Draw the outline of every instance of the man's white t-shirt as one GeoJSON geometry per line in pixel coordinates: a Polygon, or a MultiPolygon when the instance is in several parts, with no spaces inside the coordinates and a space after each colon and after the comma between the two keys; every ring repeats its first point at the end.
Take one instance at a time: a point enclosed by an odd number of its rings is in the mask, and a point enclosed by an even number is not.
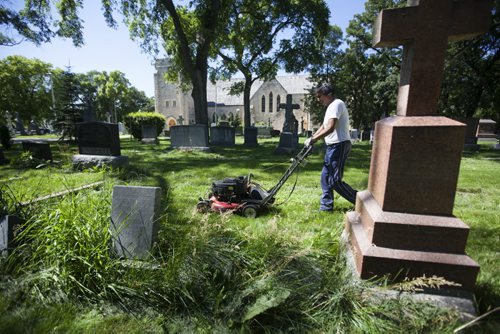
{"type": "Polygon", "coordinates": [[[324,137],[326,145],[330,145],[351,139],[349,131],[349,115],[346,107],[344,102],[339,99],[335,99],[327,108],[324,119],[323,124],[326,128],[329,119],[333,118],[337,119],[334,131],[328,135],[324,137]]]}

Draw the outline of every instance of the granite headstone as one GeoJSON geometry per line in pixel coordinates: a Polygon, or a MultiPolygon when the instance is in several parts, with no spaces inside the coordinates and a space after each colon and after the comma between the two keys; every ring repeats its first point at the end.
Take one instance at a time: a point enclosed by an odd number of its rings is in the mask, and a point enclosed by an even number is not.
{"type": "Polygon", "coordinates": [[[157,187],[127,186],[116,186],[113,188],[112,201],[111,226],[110,226],[113,238],[114,249],[119,257],[130,259],[135,258],[143,259],[147,258],[152,247],[156,239],[159,225],[157,220],[160,212],[161,188],[157,187]]]}

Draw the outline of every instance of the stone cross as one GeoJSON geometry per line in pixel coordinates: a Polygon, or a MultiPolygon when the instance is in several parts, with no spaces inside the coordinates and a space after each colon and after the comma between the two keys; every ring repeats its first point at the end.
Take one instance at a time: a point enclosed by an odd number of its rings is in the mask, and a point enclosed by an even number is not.
{"type": "Polygon", "coordinates": [[[444,62],[448,41],[456,41],[470,39],[488,30],[492,5],[491,0],[408,0],[408,7],[382,10],[379,14],[374,27],[373,47],[392,47],[403,45],[403,56],[397,102],[397,115],[404,116],[429,116],[437,114],[437,106],[443,74],[444,62]]]}
{"type": "Polygon", "coordinates": [[[178,119],[177,120],[177,121],[179,125],[183,125],[184,119],[182,115],[179,115],[178,119]]]}
{"type": "Polygon", "coordinates": [[[293,114],[293,110],[296,109],[300,109],[300,105],[298,104],[293,104],[292,101],[292,96],[291,94],[287,94],[286,100],[286,104],[284,103],[279,104],[279,108],[281,109],[285,109],[285,121],[283,127],[283,132],[288,132],[293,133],[295,129],[293,128],[295,128],[294,124],[298,123],[293,114]]]}

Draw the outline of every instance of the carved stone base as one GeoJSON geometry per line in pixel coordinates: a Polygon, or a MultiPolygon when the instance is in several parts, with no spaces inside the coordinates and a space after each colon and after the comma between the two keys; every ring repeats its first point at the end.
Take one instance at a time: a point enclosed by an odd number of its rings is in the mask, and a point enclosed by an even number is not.
{"type": "Polygon", "coordinates": [[[476,262],[466,255],[464,251],[469,229],[462,221],[454,217],[386,212],[382,210],[369,191],[359,192],[356,205],[356,212],[349,212],[346,217],[346,230],[349,234],[349,241],[354,257],[358,273],[362,279],[387,275],[394,281],[402,281],[406,277],[411,278],[437,276],[462,285],[458,288],[465,290],[473,290],[480,267],[476,262]]]}

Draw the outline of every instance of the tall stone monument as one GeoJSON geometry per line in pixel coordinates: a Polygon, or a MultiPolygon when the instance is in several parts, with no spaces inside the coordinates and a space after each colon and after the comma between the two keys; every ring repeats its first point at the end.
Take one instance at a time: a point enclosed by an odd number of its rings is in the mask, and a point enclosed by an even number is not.
{"type": "Polygon", "coordinates": [[[281,103],[279,106],[280,109],[285,109],[285,120],[282,131],[280,135],[280,140],[278,146],[275,151],[275,153],[280,154],[285,154],[290,153],[297,149],[298,145],[298,122],[293,113],[293,109],[300,109],[300,105],[292,103],[292,95],[288,94],[286,98],[286,103],[281,103]]]}
{"type": "Polygon", "coordinates": [[[466,127],[462,123],[437,115],[437,105],[443,73],[443,65],[448,41],[454,41],[472,38],[488,30],[491,10],[491,0],[410,0],[407,7],[381,11],[374,27],[374,47],[391,47],[403,45],[403,57],[397,103],[397,115],[377,122],[367,190],[357,193],[355,212],[347,213],[346,228],[358,273],[363,279],[387,274],[396,281],[411,278],[436,275],[459,284],[462,290],[473,290],[480,266],[464,252],[470,227],[452,214],[466,127]]]}

